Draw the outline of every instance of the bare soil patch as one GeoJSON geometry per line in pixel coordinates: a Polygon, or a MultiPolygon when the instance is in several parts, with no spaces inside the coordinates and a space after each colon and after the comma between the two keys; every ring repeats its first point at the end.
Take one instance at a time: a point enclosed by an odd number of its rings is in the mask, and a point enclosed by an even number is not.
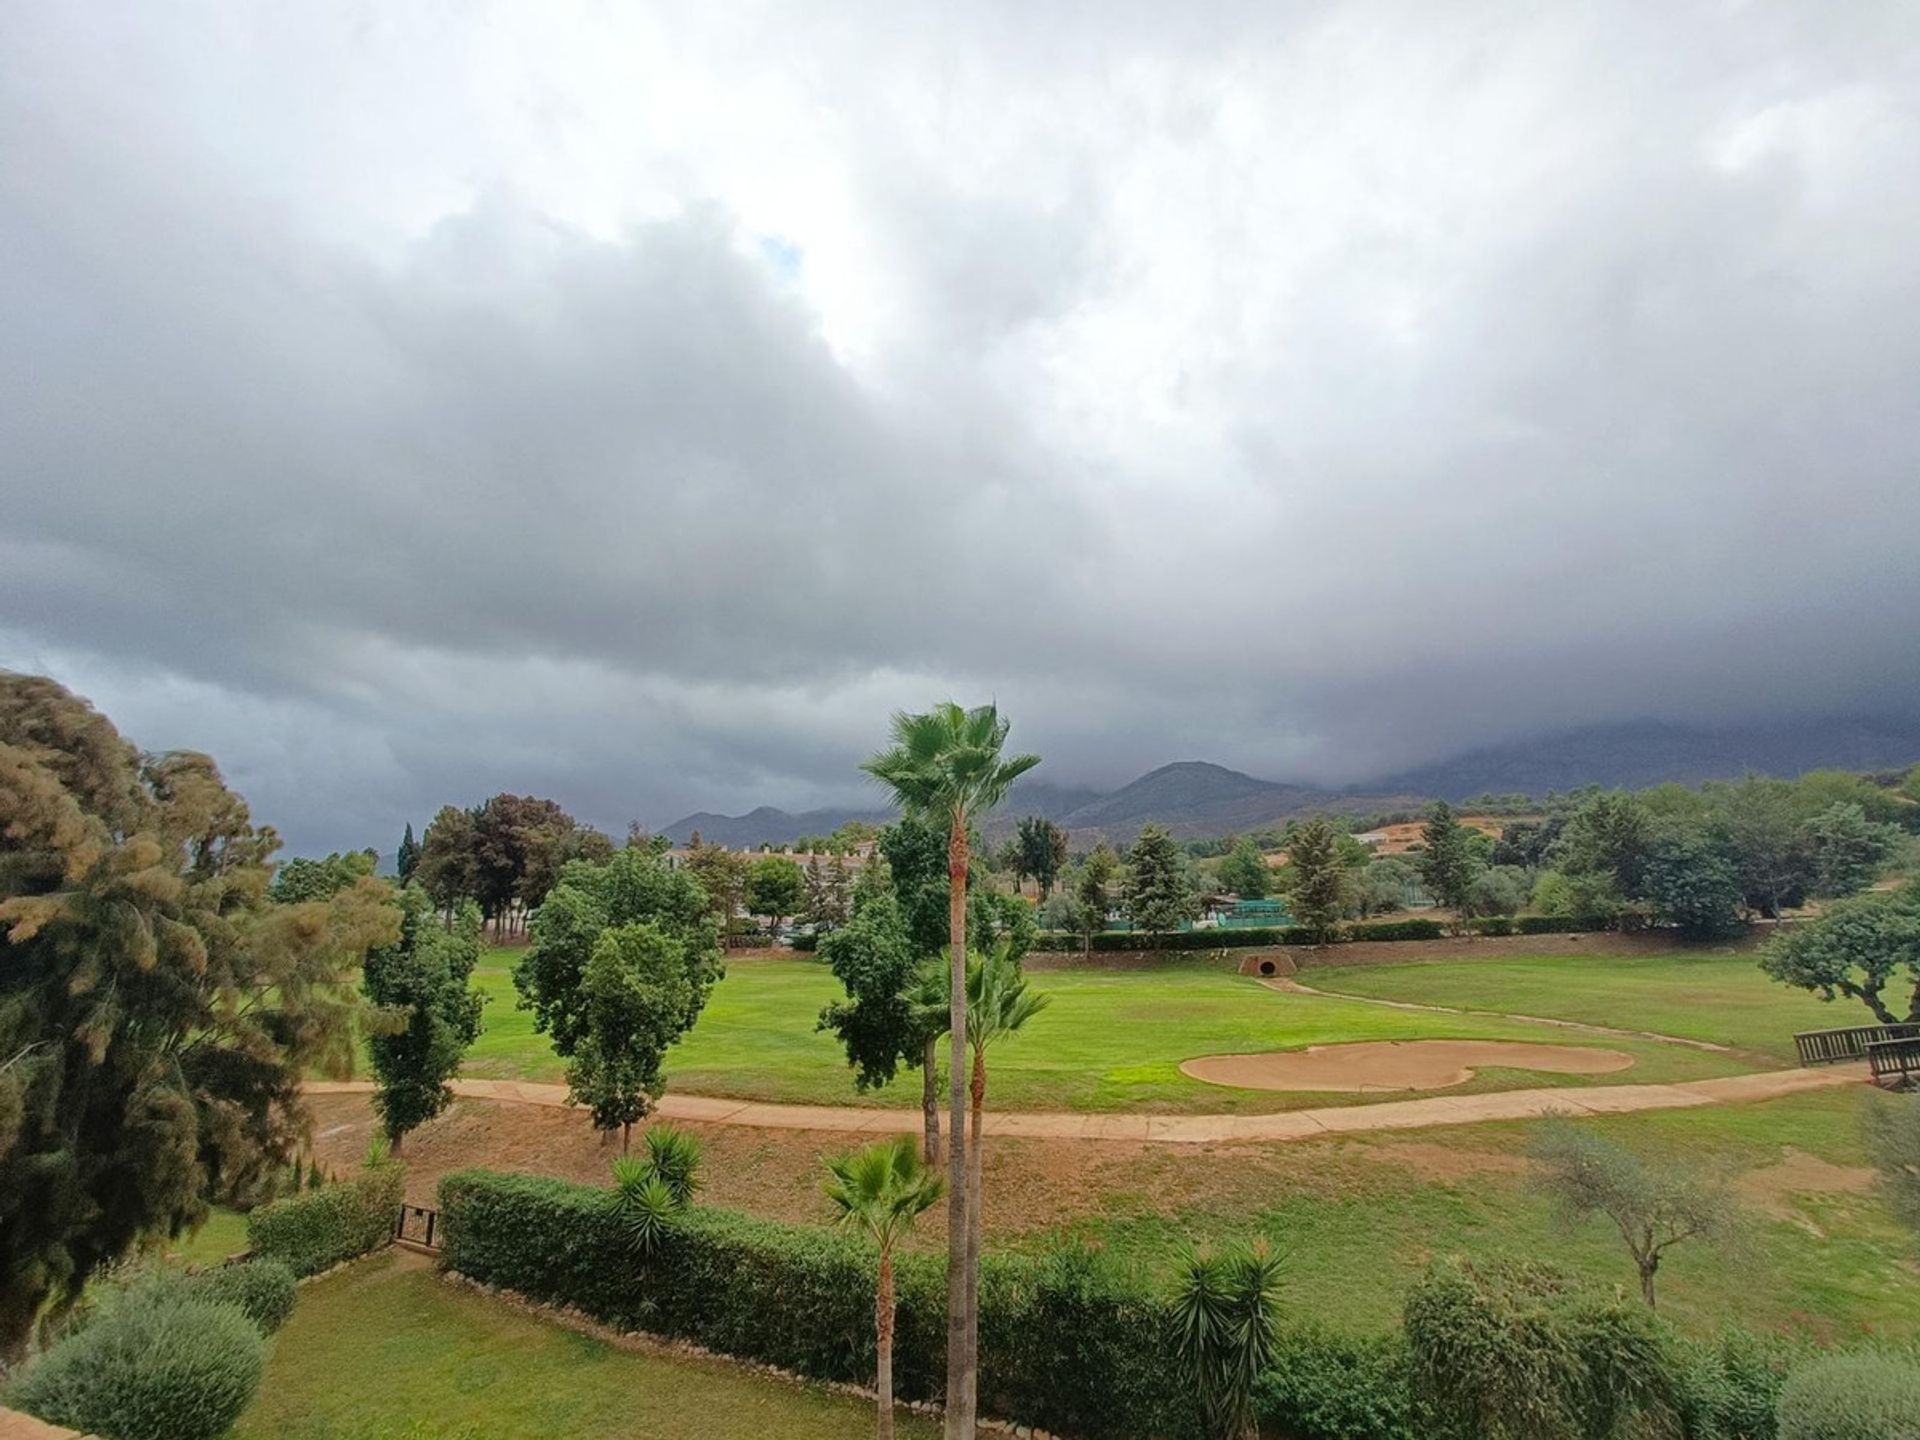
{"type": "Polygon", "coordinates": [[[1626,1069],[1634,1063],[1632,1055],[1605,1048],[1488,1041],[1424,1040],[1404,1042],[1380,1041],[1315,1046],[1293,1051],[1199,1057],[1182,1063],[1181,1072],[1203,1082],[1237,1088],[1283,1091],[1333,1091],[1353,1093],[1441,1089],[1467,1082],[1480,1066],[1570,1074],[1604,1074],[1626,1069]]]}
{"type": "Polygon", "coordinates": [[[1792,1202],[1794,1197],[1811,1194],[1858,1194],[1871,1190],[1876,1174],[1871,1168],[1840,1166],[1805,1152],[1787,1146],[1779,1163],[1745,1172],[1737,1181],[1737,1188],[1744,1201],[1778,1218],[1799,1220],[1792,1202]]]}

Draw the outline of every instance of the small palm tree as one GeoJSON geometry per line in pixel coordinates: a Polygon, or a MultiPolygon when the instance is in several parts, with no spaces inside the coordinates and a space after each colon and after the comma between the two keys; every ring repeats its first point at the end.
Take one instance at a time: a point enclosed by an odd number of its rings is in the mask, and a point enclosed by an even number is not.
{"type": "Polygon", "coordinates": [[[1172,1346],[1198,1402],[1207,1433],[1214,1440],[1244,1440],[1257,1434],[1252,1398],[1254,1384],[1273,1359],[1281,1262],[1260,1242],[1248,1251],[1226,1254],[1190,1249],[1180,1257],[1177,1287],[1171,1303],[1172,1346]]]}
{"type": "Polygon", "coordinates": [[[647,1132],[645,1157],[621,1156],[612,1161],[615,1213],[636,1252],[651,1256],[672,1224],[686,1211],[700,1186],[701,1144],[691,1134],[660,1124],[647,1132]]]}
{"type": "Polygon", "coordinates": [[[967,969],[967,1043],[971,1053],[970,1104],[971,1117],[967,1141],[967,1173],[969,1225],[965,1290],[969,1329],[977,1327],[979,1256],[981,1246],[983,1173],[982,1123],[987,1080],[986,1052],[993,1043],[1020,1030],[1030,1018],[1048,1005],[1052,997],[1029,990],[1020,966],[1004,944],[992,955],[976,958],[967,969]]]}
{"type": "Polygon", "coordinates": [[[950,1123],[948,1165],[948,1358],[945,1431],[950,1440],[971,1440],[975,1429],[975,1376],[977,1369],[977,1333],[966,1305],[969,1238],[979,1223],[966,1184],[963,1136],[967,1102],[964,1078],[966,1023],[966,908],[970,820],[1001,803],[1016,778],[1040,762],[1036,755],[1002,756],[1009,725],[991,704],[968,710],[949,701],[924,714],[897,712],[891,722],[892,747],[870,759],[861,768],[885,785],[905,815],[947,824],[949,837],[949,963],[950,1123]]]}
{"type": "Polygon", "coordinates": [[[838,1210],[840,1223],[864,1230],[879,1246],[879,1265],[875,1305],[878,1404],[876,1433],[880,1440],[892,1440],[894,1430],[892,1361],[896,1302],[892,1252],[897,1241],[911,1230],[917,1217],[940,1198],[943,1188],[939,1175],[924,1165],[911,1138],[902,1136],[827,1160],[826,1195],[838,1210]]]}

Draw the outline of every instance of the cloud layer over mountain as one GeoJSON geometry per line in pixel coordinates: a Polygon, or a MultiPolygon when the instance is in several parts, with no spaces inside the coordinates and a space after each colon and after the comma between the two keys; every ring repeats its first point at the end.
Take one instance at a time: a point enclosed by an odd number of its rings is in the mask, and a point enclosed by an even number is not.
{"type": "Polygon", "coordinates": [[[1056,783],[1114,784],[1169,757],[1200,754],[1262,775],[1340,783],[1538,730],[1649,715],[1694,722],[1920,710],[1920,406],[1920,11],[1908,4],[1472,5],[329,6],[290,12],[206,0],[181,7],[11,6],[0,82],[0,665],[49,671],[96,699],[141,744],[206,748],[298,847],[388,842],[401,821],[500,789],[548,793],[596,821],[866,799],[853,771],[895,706],[996,696],[1056,783]]]}

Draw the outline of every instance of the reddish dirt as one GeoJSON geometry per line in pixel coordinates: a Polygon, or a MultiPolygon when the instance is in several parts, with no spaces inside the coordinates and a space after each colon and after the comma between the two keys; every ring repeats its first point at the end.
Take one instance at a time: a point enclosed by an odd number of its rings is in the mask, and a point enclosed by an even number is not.
{"type": "Polygon", "coordinates": [[[1622,1052],[1595,1047],[1461,1040],[1425,1040],[1404,1042],[1380,1041],[1314,1046],[1292,1051],[1198,1057],[1181,1063],[1181,1072],[1204,1082],[1229,1087],[1261,1090],[1366,1093],[1389,1091],[1442,1089],[1469,1081],[1477,1066],[1573,1074],[1609,1074],[1632,1066],[1633,1057],[1622,1052]]]}

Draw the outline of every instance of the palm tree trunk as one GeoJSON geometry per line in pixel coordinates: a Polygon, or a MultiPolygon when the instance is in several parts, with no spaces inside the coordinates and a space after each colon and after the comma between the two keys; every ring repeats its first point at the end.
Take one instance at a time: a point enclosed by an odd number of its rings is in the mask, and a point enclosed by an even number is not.
{"type": "Polygon", "coordinates": [[[895,1311],[894,1278],[890,1250],[882,1249],[879,1262],[879,1274],[876,1298],[877,1382],[878,1409],[876,1430],[877,1440],[894,1440],[894,1399],[892,1366],[895,1311]]]}
{"type": "Polygon", "coordinates": [[[969,1417],[978,1417],[978,1293],[983,1204],[982,1193],[983,1152],[982,1125],[986,1080],[983,1050],[975,1050],[970,1088],[971,1118],[967,1142],[968,1223],[965,1292],[968,1334],[975,1349],[974,1362],[969,1368],[965,1409],[969,1417]]]}
{"type": "Polygon", "coordinates": [[[923,1072],[924,1158],[928,1167],[937,1168],[940,1163],[940,1118],[938,1100],[937,1061],[937,1035],[929,1035],[924,1042],[922,1066],[923,1072]]]}
{"type": "Polygon", "coordinates": [[[966,1302],[969,1201],[965,1170],[966,1078],[966,891],[968,852],[965,811],[957,806],[951,814],[949,844],[950,1026],[948,1236],[948,1354],[944,1432],[947,1440],[974,1440],[975,1423],[967,1408],[974,1346],[966,1302]]]}

